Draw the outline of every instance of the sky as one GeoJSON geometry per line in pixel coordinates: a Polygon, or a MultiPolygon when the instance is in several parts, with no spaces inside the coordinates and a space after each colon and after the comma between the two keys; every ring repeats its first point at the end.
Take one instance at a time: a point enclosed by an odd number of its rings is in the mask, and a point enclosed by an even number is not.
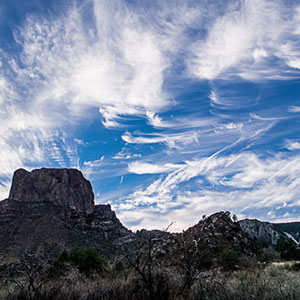
{"type": "Polygon", "coordinates": [[[13,172],[20,167],[29,170],[42,167],[61,168],[78,168],[92,183],[97,204],[110,203],[124,225],[131,229],[164,229],[172,222],[172,231],[180,231],[198,222],[202,217],[218,211],[227,210],[241,218],[256,218],[272,222],[300,221],[300,5],[297,0],[122,0],[50,0],[1,0],[0,8],[0,199],[7,198],[13,172]]]}

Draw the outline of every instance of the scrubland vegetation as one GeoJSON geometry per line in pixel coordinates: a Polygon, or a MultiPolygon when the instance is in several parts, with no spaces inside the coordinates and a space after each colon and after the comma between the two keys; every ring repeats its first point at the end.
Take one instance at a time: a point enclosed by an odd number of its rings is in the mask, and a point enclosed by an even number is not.
{"type": "Polygon", "coordinates": [[[267,263],[257,262],[255,258],[239,257],[234,253],[222,254],[217,265],[212,266],[208,269],[197,272],[190,266],[165,267],[149,260],[143,265],[125,264],[119,260],[110,265],[93,250],[85,250],[75,249],[71,251],[65,251],[50,265],[38,270],[24,271],[22,276],[17,279],[9,280],[2,280],[0,298],[9,300],[16,299],[48,300],[53,299],[65,300],[69,299],[94,300],[170,300],[223,299],[238,300],[257,299],[261,300],[268,299],[300,299],[300,263],[294,262],[271,262],[267,263]]]}
{"type": "Polygon", "coordinates": [[[203,299],[222,300],[243,300],[300,299],[300,261],[300,250],[294,242],[284,237],[279,238],[276,247],[259,244],[255,251],[243,251],[242,248],[223,243],[221,247],[216,247],[216,243],[205,245],[200,239],[196,241],[192,236],[159,236],[148,235],[144,238],[139,240],[132,247],[127,249],[123,248],[123,254],[114,260],[109,262],[102,258],[96,250],[75,248],[71,250],[66,250],[54,259],[50,260],[37,254],[25,254],[18,264],[0,265],[0,299],[9,300],[48,300],[52,299],[63,300],[197,300],[203,299]]]}

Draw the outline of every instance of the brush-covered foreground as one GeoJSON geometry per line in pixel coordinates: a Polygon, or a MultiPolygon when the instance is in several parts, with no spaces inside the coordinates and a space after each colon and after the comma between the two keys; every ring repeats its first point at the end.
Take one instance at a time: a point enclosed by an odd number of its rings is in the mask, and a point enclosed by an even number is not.
{"type": "Polygon", "coordinates": [[[216,268],[212,270],[200,273],[194,278],[190,278],[180,270],[169,268],[165,269],[161,268],[146,270],[142,273],[133,269],[129,270],[118,264],[101,274],[95,274],[88,277],[70,264],[66,273],[62,277],[54,278],[40,274],[31,281],[29,277],[20,278],[16,281],[3,281],[1,287],[0,298],[8,300],[15,299],[49,300],[53,299],[66,300],[70,299],[91,300],[167,300],[172,299],[176,300],[217,299],[239,300],[256,299],[262,300],[273,299],[300,299],[300,279],[299,262],[286,262],[284,263],[256,264],[250,267],[236,270],[226,271],[216,268]]]}

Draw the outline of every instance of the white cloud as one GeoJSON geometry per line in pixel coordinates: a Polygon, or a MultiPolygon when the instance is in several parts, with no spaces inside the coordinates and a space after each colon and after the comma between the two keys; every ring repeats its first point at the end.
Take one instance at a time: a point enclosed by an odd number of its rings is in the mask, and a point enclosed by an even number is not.
{"type": "Polygon", "coordinates": [[[184,165],[176,164],[172,164],[170,163],[161,165],[155,164],[146,163],[146,162],[137,161],[128,164],[128,170],[130,173],[139,174],[157,174],[166,172],[170,172],[172,170],[181,168],[184,165]]]}
{"type": "Polygon", "coordinates": [[[145,136],[133,136],[131,133],[127,132],[122,135],[122,139],[127,143],[144,144],[148,144],[163,143],[167,145],[171,148],[179,148],[184,146],[185,145],[193,143],[198,143],[198,139],[199,133],[198,131],[187,131],[187,132],[172,134],[160,134],[154,135],[156,134],[145,136]]]}
{"type": "Polygon", "coordinates": [[[84,166],[87,166],[93,168],[102,166],[105,158],[104,155],[99,158],[99,159],[91,161],[86,161],[84,162],[84,166]]]}
{"type": "Polygon", "coordinates": [[[129,152],[129,150],[124,147],[123,147],[120,152],[119,152],[112,157],[113,159],[120,160],[128,160],[136,158],[140,158],[143,156],[139,153],[133,153],[129,152]]]}
{"type": "Polygon", "coordinates": [[[229,4],[227,11],[224,16],[217,16],[213,25],[209,30],[206,39],[195,42],[194,49],[194,56],[189,61],[189,69],[191,73],[198,78],[211,80],[219,77],[223,78],[235,76],[239,76],[243,78],[252,80],[265,79],[284,79],[284,75],[293,76],[290,71],[285,74],[285,70],[284,64],[293,68],[299,68],[300,47],[293,40],[298,40],[299,36],[299,14],[295,13],[300,10],[294,6],[288,7],[280,1],[256,0],[246,0],[229,4]],[[278,61],[274,64],[275,57],[278,61]],[[271,61],[267,61],[270,57],[271,61]]]}
{"type": "Polygon", "coordinates": [[[212,90],[209,96],[209,98],[213,103],[218,104],[222,104],[222,103],[217,95],[216,91],[212,90]]]}
{"type": "MultiPolygon", "coordinates": [[[[19,76],[31,80],[35,88],[37,102],[52,102],[64,103],[70,112],[76,115],[81,114],[84,106],[99,107],[104,119],[103,124],[108,127],[119,125],[117,121],[121,115],[146,115],[148,111],[159,111],[168,104],[168,96],[162,89],[165,71],[169,65],[169,58],[164,54],[169,49],[166,45],[161,43],[161,32],[153,30],[145,24],[138,14],[132,12],[120,1],[115,5],[109,2],[101,3],[95,0],[94,5],[95,26],[97,30],[92,34],[88,35],[85,29],[85,24],[81,23],[81,16],[77,10],[71,10],[67,17],[50,22],[35,18],[28,18],[27,25],[21,35],[16,37],[23,46],[22,62],[26,67],[25,71],[19,70],[19,76]],[[118,14],[118,21],[114,19],[118,14]]],[[[173,38],[165,35],[165,42],[173,38]]]]}
{"type": "Polygon", "coordinates": [[[293,141],[289,140],[289,142],[288,140],[285,147],[290,150],[292,151],[295,150],[300,150],[300,143],[298,142],[293,141]]]}
{"type": "MultiPolygon", "coordinates": [[[[239,118],[246,120],[243,122],[227,122],[235,118],[230,115],[223,117],[202,118],[198,122],[192,117],[186,122],[188,126],[180,128],[180,124],[184,120],[174,121],[174,130],[170,129],[157,133],[142,133],[138,131],[131,133],[127,131],[122,135],[122,139],[129,144],[138,144],[149,145],[158,143],[168,147],[168,151],[178,151],[176,154],[180,156],[185,153],[197,153],[206,156],[216,152],[227,150],[238,144],[243,144],[247,147],[250,143],[254,143],[276,124],[276,120],[280,120],[282,118],[258,118],[254,121],[250,118],[248,113],[239,118]]],[[[265,138],[271,138],[271,135],[265,138]]]]}
{"type": "Polygon", "coordinates": [[[268,54],[266,50],[262,48],[257,48],[253,51],[252,55],[255,61],[259,61],[259,60],[264,58],[269,56],[268,55],[268,54]]]}
{"type": "Polygon", "coordinates": [[[241,129],[243,127],[243,123],[234,123],[230,122],[230,123],[225,124],[225,127],[228,129],[241,129]]]}
{"type": "Polygon", "coordinates": [[[132,193],[118,208],[121,218],[127,218],[127,223],[131,222],[130,211],[134,210],[136,218],[140,218],[140,222],[134,228],[146,227],[151,229],[151,219],[161,229],[167,226],[169,221],[176,221],[176,227],[172,230],[181,230],[197,222],[203,214],[207,214],[222,210],[229,210],[241,215],[246,211],[258,209],[271,209],[278,205],[286,206],[286,202],[291,207],[299,205],[299,194],[300,172],[298,167],[300,162],[300,156],[284,157],[280,155],[271,158],[261,159],[254,154],[245,152],[222,157],[210,157],[186,162],[179,168],[168,170],[166,174],[145,188],[132,193]],[[203,178],[198,185],[193,183],[194,188],[190,192],[188,184],[192,179],[203,178]],[[160,221],[154,218],[155,213],[161,215],[160,221]],[[203,185],[203,180],[210,184],[203,185]]]}
{"type": "Polygon", "coordinates": [[[290,106],[289,109],[290,112],[294,112],[295,113],[300,112],[300,106],[290,106]]]}

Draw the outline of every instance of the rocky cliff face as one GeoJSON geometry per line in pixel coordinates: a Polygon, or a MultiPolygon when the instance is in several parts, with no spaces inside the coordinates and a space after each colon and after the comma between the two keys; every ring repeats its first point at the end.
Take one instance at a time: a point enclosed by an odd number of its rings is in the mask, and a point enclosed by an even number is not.
{"type": "Polygon", "coordinates": [[[84,178],[81,172],[75,169],[49,169],[43,168],[29,172],[23,169],[15,171],[12,182],[12,186],[10,191],[9,198],[24,202],[50,202],[61,207],[73,209],[81,212],[92,213],[94,209],[94,196],[90,182],[84,178]]]}
{"type": "Polygon", "coordinates": [[[275,245],[280,236],[280,233],[274,229],[272,224],[267,222],[262,222],[258,220],[254,219],[247,219],[239,221],[240,226],[243,231],[248,233],[251,238],[258,240],[267,245],[275,245]]]}

